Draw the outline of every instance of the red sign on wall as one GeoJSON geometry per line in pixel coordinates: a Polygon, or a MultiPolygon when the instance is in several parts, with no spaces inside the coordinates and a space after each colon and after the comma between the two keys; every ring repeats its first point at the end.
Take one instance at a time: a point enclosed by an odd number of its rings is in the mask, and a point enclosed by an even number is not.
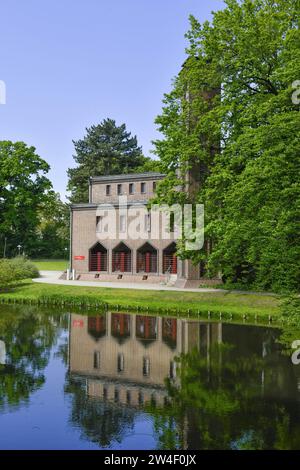
{"type": "Polygon", "coordinates": [[[74,256],[74,260],[85,260],[85,256],[79,255],[81,256],[74,256]]]}
{"type": "Polygon", "coordinates": [[[83,320],[73,320],[73,327],[77,328],[81,328],[85,325],[84,324],[83,320]]]}

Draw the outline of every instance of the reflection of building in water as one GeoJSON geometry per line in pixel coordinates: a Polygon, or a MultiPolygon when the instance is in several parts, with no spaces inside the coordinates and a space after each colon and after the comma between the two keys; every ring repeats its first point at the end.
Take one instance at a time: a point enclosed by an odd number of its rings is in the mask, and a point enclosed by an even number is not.
{"type": "Polygon", "coordinates": [[[100,338],[106,334],[106,324],[105,317],[99,316],[97,317],[89,317],[88,320],[88,332],[95,340],[99,340],[100,338]]]}
{"type": "Polygon", "coordinates": [[[135,406],[150,401],[161,404],[166,400],[165,381],[167,377],[176,381],[176,368],[175,357],[182,353],[186,353],[196,347],[208,355],[211,343],[222,342],[222,325],[218,323],[212,324],[200,322],[193,320],[115,313],[108,313],[97,317],[89,317],[72,314],[70,326],[70,370],[71,374],[83,376],[87,378],[87,391],[89,395],[135,406]]]}

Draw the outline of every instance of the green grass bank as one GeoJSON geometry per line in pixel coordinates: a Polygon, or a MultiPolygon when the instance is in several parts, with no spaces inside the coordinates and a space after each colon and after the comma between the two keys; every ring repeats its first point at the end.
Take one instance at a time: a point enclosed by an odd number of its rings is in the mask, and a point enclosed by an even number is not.
{"type": "Polygon", "coordinates": [[[253,319],[257,316],[262,319],[267,319],[270,315],[275,320],[280,314],[280,300],[278,296],[253,294],[243,294],[228,292],[200,293],[168,291],[155,291],[107,288],[98,287],[66,286],[36,283],[30,280],[26,280],[0,291],[0,303],[37,303],[51,305],[72,305],[82,307],[102,307],[107,305],[116,308],[134,310],[176,313],[176,312],[193,314],[210,312],[215,315],[223,314],[236,316],[241,319],[245,315],[253,319]]]}
{"type": "Polygon", "coordinates": [[[68,260],[61,260],[37,259],[33,259],[35,260],[31,260],[38,269],[39,271],[43,270],[48,271],[64,271],[68,268],[69,262],[68,260]]]}

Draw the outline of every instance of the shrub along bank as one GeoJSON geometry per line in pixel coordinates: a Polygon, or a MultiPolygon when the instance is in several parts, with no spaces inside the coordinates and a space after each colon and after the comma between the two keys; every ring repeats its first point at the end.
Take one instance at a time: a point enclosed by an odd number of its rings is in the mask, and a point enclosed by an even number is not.
{"type": "Polygon", "coordinates": [[[36,266],[30,261],[24,257],[20,256],[12,259],[0,259],[0,289],[4,288],[13,282],[18,281],[29,278],[34,278],[39,277],[39,272],[36,266]]]}

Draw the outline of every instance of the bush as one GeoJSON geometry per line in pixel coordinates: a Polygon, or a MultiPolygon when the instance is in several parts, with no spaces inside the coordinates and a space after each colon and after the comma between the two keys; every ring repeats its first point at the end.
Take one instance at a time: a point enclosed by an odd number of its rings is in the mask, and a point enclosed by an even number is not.
{"type": "Polygon", "coordinates": [[[39,277],[39,272],[36,266],[29,260],[23,257],[20,256],[13,259],[9,260],[10,263],[14,272],[15,278],[15,280],[19,280],[29,278],[34,278],[39,277]]]}
{"type": "Polygon", "coordinates": [[[13,259],[0,259],[0,287],[6,286],[8,284],[14,281],[17,281],[28,278],[34,278],[39,277],[39,272],[35,265],[24,257],[17,257],[13,259]]]}
{"type": "Polygon", "coordinates": [[[282,318],[286,323],[295,325],[300,326],[300,299],[299,295],[291,295],[288,297],[284,298],[281,304],[281,310],[282,318]]]}
{"type": "Polygon", "coordinates": [[[14,271],[10,262],[6,259],[0,259],[0,287],[7,285],[10,282],[14,279],[14,271]]]}

